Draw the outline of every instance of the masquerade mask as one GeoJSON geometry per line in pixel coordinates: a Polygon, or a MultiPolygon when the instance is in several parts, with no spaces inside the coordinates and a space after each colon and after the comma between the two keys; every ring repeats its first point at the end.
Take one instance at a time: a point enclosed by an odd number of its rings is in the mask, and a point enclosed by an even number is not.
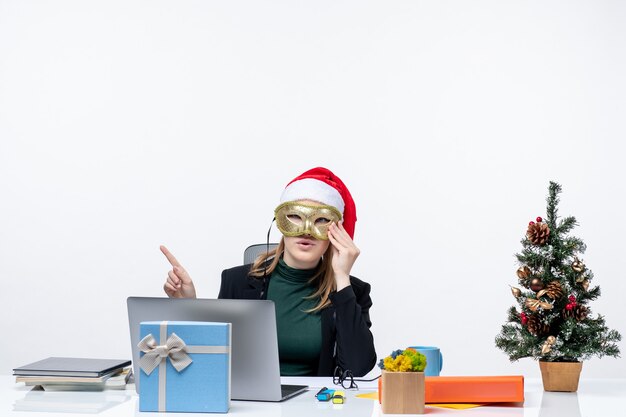
{"type": "Polygon", "coordinates": [[[327,231],[331,223],[340,221],[342,217],[341,213],[334,207],[325,205],[316,206],[293,202],[287,202],[278,206],[275,210],[275,215],[277,227],[283,235],[292,237],[295,236],[309,235],[317,239],[324,240],[328,240],[327,231]]]}

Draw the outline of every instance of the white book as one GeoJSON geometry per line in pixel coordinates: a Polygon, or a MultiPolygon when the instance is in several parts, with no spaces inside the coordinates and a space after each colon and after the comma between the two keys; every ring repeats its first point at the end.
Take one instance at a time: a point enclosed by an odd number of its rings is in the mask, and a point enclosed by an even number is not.
{"type": "Polygon", "coordinates": [[[21,399],[17,399],[12,407],[14,411],[44,412],[49,413],[99,413],[129,400],[131,397],[123,391],[84,392],[79,395],[72,392],[48,392],[35,388],[29,392],[21,399]]]}

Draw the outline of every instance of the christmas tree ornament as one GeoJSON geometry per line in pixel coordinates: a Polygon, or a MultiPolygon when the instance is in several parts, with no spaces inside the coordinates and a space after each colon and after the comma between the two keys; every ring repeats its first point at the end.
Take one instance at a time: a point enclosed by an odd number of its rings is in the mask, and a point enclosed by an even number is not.
{"type": "Polygon", "coordinates": [[[540,223],[543,221],[542,217],[539,217],[539,215],[536,219],[537,222],[540,223]]]}
{"type": "Polygon", "coordinates": [[[538,292],[544,288],[544,285],[540,278],[533,278],[530,283],[530,289],[535,292],[538,292]]]}
{"type": "Polygon", "coordinates": [[[570,295],[569,294],[568,299],[570,302],[571,303],[575,303],[576,301],[576,297],[574,295],[570,295]]]}
{"type": "Polygon", "coordinates": [[[529,267],[527,266],[521,266],[523,267],[519,267],[516,272],[519,279],[522,280],[526,280],[530,277],[531,273],[531,271],[529,267]]]}
{"type": "Polygon", "coordinates": [[[580,305],[579,305],[575,308],[574,313],[574,317],[578,322],[582,321],[588,316],[589,310],[586,306],[580,305]]]}
{"type": "Polygon", "coordinates": [[[529,222],[529,226],[535,224],[535,222],[531,221],[529,222]]]}
{"type": "Polygon", "coordinates": [[[520,315],[520,320],[522,325],[526,325],[528,321],[528,317],[525,312],[521,312],[520,315]]]}
{"type": "Polygon", "coordinates": [[[582,286],[585,291],[587,291],[589,287],[589,281],[586,279],[582,282],[582,286]]]}
{"type": "Polygon", "coordinates": [[[535,336],[540,336],[549,332],[549,326],[541,320],[541,318],[534,314],[528,318],[527,328],[530,333],[535,336]]]}
{"type": "Polygon", "coordinates": [[[539,300],[527,298],[525,302],[526,307],[532,311],[532,312],[536,312],[538,310],[541,305],[539,300]]]}
{"type": "Polygon", "coordinates": [[[519,288],[513,287],[511,285],[511,291],[514,297],[516,297],[516,298],[521,296],[521,290],[519,288]]]}
{"type": "Polygon", "coordinates": [[[553,336],[548,336],[542,347],[541,353],[544,355],[550,352],[552,347],[555,343],[556,342],[556,338],[553,336]]]}
{"type": "Polygon", "coordinates": [[[546,243],[550,234],[550,230],[549,226],[545,223],[535,223],[528,226],[527,233],[527,238],[533,245],[542,246],[546,243]]]}
{"type": "Polygon", "coordinates": [[[571,265],[572,269],[577,272],[582,272],[585,270],[585,266],[584,263],[579,260],[578,257],[575,257],[575,259],[571,265]]]}
{"type": "Polygon", "coordinates": [[[532,273],[529,267],[527,266],[523,266],[519,268],[518,268],[516,272],[517,273],[518,279],[519,284],[526,288],[529,288],[529,279],[532,273]]]}
{"type": "Polygon", "coordinates": [[[545,290],[545,294],[549,297],[554,300],[561,297],[563,295],[563,291],[562,286],[559,281],[553,280],[555,281],[551,281],[546,287],[545,290]]]}
{"type": "Polygon", "coordinates": [[[541,300],[539,306],[545,310],[549,310],[553,308],[553,305],[550,303],[542,301],[541,300]]]}
{"type": "Polygon", "coordinates": [[[566,303],[565,309],[562,311],[562,315],[564,319],[576,317],[577,310],[581,307],[584,309],[582,311],[581,309],[580,317],[586,317],[588,311],[587,311],[586,307],[582,306],[580,306],[574,301],[567,304],[566,303]]]}
{"type": "Polygon", "coordinates": [[[583,274],[579,275],[576,279],[576,283],[581,283],[585,280],[585,276],[583,274]]]}

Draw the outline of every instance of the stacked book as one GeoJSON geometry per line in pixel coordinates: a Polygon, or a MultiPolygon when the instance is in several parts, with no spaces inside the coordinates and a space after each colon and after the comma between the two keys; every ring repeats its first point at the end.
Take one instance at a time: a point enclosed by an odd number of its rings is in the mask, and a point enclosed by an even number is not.
{"type": "Polygon", "coordinates": [[[125,389],[132,373],[129,360],[82,358],[50,357],[12,370],[17,383],[23,382],[28,386],[40,386],[47,391],[65,391],[69,390],[76,391],[98,391],[106,389],[125,389]]]}

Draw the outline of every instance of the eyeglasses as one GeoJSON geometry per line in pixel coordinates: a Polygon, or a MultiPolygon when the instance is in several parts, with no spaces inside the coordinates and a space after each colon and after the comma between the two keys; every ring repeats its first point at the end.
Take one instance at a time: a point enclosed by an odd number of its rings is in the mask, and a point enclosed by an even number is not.
{"type": "Polygon", "coordinates": [[[336,385],[341,385],[345,389],[358,389],[358,385],[356,384],[353,376],[352,371],[348,370],[343,371],[341,367],[337,366],[334,371],[333,378],[333,383],[336,385]]]}
{"type": "Polygon", "coordinates": [[[366,382],[371,382],[376,380],[380,378],[380,375],[371,379],[354,378],[353,374],[351,370],[343,370],[340,366],[336,366],[333,375],[333,383],[336,385],[341,385],[345,389],[354,389],[359,390],[358,386],[355,381],[366,382]]]}

